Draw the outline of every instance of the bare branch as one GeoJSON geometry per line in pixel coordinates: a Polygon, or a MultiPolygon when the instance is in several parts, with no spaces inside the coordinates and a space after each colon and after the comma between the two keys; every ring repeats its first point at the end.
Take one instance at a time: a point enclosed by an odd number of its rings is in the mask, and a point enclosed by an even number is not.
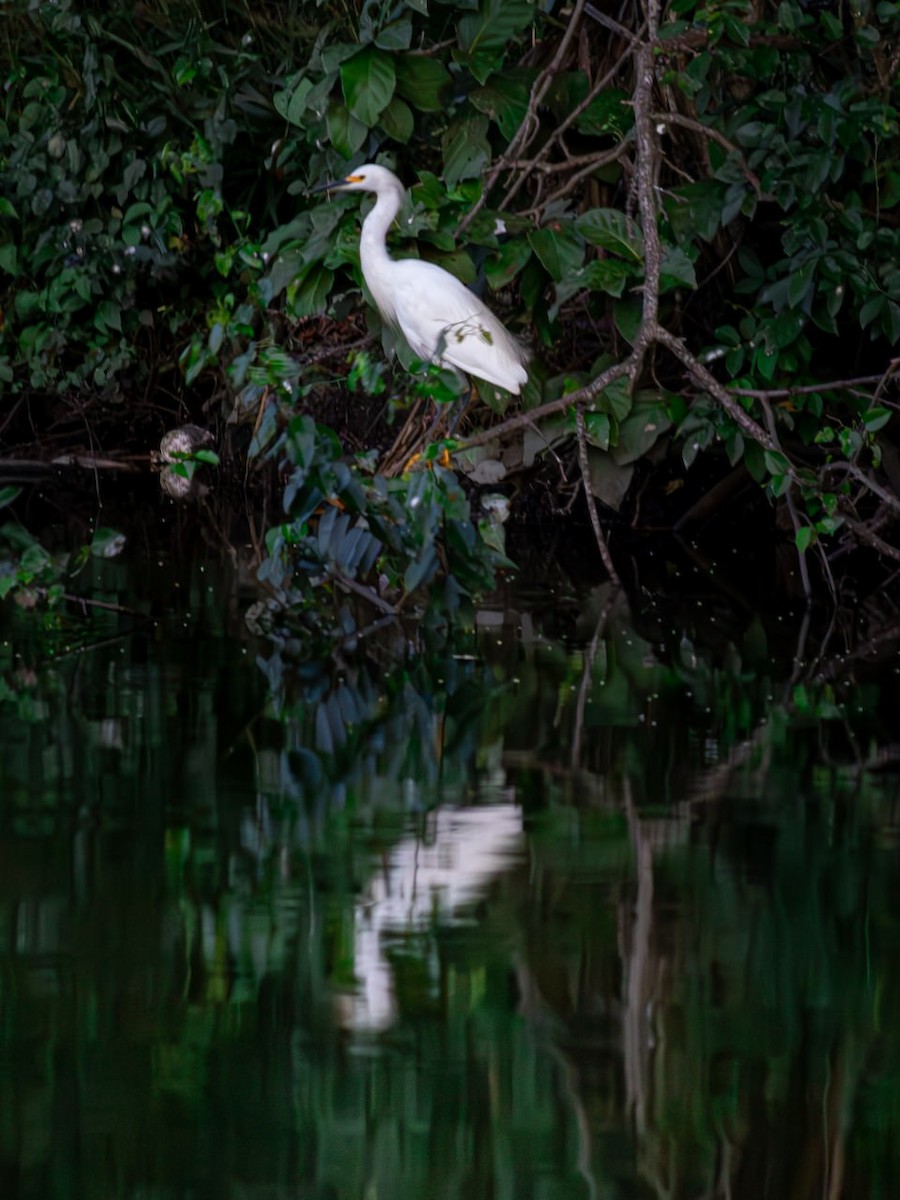
{"type": "Polygon", "coordinates": [[[506,166],[508,160],[519,156],[531,139],[537,123],[537,109],[561,66],[581,19],[586,0],[576,0],[575,8],[552,61],[538,76],[532,87],[526,112],[504,155],[498,160],[485,183],[482,194],[458,225],[457,236],[467,228],[486,202],[488,196],[506,166]]]}
{"type": "Polygon", "coordinates": [[[621,587],[600,522],[592,487],[583,405],[577,405],[575,413],[579,464],[584,492],[592,527],[602,560],[613,584],[621,587]]]}
{"type": "Polygon", "coordinates": [[[754,189],[758,196],[762,196],[762,189],[759,179],[749,167],[740,149],[718,130],[699,121],[677,113],[655,112],[651,114],[651,120],[665,123],[678,125],[686,128],[716,142],[729,152],[734,154],[739,158],[741,167],[748,181],[754,189]]]}

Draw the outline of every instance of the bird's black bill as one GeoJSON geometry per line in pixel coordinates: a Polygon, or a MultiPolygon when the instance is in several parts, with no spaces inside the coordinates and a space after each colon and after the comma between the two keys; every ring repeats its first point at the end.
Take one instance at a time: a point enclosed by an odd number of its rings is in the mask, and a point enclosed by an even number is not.
{"type": "Polygon", "coordinates": [[[313,188],[308,194],[314,194],[332,190],[341,190],[353,184],[363,182],[365,176],[361,174],[352,173],[339,180],[328,181],[313,188]]]}

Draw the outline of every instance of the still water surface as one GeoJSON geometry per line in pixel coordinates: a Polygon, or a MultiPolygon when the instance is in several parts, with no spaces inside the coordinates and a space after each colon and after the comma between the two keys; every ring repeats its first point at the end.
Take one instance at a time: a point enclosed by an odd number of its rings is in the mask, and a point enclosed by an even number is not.
{"type": "Polygon", "coordinates": [[[702,609],[673,629],[598,592],[564,614],[559,601],[480,614],[478,632],[396,662],[388,631],[361,653],[290,667],[281,645],[251,640],[210,567],[164,583],[99,563],[95,596],[167,618],[163,623],[105,609],[51,623],[20,615],[7,620],[0,665],[0,1196],[17,1198],[323,1200],[542,1200],[626,1197],[819,1198],[900,1196],[900,875],[897,776],[876,761],[897,710],[897,673],[891,664],[861,680],[825,659],[808,680],[790,662],[795,629],[751,614],[719,621],[702,609]]]}

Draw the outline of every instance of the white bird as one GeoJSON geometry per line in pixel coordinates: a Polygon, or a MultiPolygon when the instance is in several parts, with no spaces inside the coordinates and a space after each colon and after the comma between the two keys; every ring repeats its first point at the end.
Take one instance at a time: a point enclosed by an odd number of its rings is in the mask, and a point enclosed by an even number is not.
{"type": "Polygon", "coordinates": [[[422,360],[458,370],[518,395],[527,379],[527,352],[483,302],[457,278],[439,266],[419,259],[393,260],[386,249],[386,234],[406,198],[404,186],[390,170],[375,164],[363,164],[342,179],[318,186],[314,192],[330,190],[375,192],[377,201],[363,222],[360,240],[360,261],[364,279],[382,317],[401,332],[415,355],[422,360]]]}

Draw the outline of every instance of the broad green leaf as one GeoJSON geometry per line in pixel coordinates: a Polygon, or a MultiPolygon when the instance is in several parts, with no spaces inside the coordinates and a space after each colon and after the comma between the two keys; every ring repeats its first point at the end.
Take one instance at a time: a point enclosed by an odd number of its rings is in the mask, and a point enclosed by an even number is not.
{"type": "Polygon", "coordinates": [[[660,393],[646,390],[638,393],[632,400],[625,387],[620,403],[624,405],[626,397],[631,409],[619,419],[619,430],[613,454],[615,461],[621,465],[633,463],[645,455],[655,444],[659,437],[671,428],[672,423],[660,393]]]}
{"type": "Polygon", "coordinates": [[[807,262],[796,271],[791,274],[788,280],[788,303],[791,308],[799,307],[811,289],[815,272],[816,262],[807,262]]]}
{"type": "Polygon", "coordinates": [[[717,180],[710,179],[684,185],[674,190],[668,200],[666,207],[673,232],[677,240],[686,240],[691,237],[698,237],[705,241],[711,241],[719,229],[722,219],[726,185],[717,180]]]}
{"type": "Polygon", "coordinates": [[[764,459],[766,468],[771,475],[775,476],[786,475],[789,471],[790,465],[785,455],[778,451],[766,450],[764,453],[764,459]]]}
{"type": "Polygon", "coordinates": [[[871,433],[877,431],[885,426],[890,420],[893,414],[891,410],[876,406],[868,410],[863,416],[863,423],[867,431],[871,433]]]}
{"type": "Polygon", "coordinates": [[[451,84],[451,77],[445,66],[436,59],[419,55],[407,54],[395,60],[396,91],[417,109],[424,112],[434,112],[442,110],[445,105],[445,94],[451,84]]]}
{"type": "Polygon", "coordinates": [[[608,453],[590,446],[588,454],[591,489],[594,496],[604,504],[615,511],[619,510],[633,479],[634,469],[632,465],[621,465],[608,453]]]}
{"type": "Polygon", "coordinates": [[[531,257],[532,249],[527,239],[520,237],[512,237],[503,243],[485,262],[485,272],[489,286],[495,290],[507,286],[520,272],[531,257]]]}
{"type": "Polygon", "coordinates": [[[530,245],[554,281],[561,281],[580,267],[584,257],[584,242],[572,225],[560,225],[557,229],[541,229],[529,233],[528,238],[530,245]]]}
{"type": "Polygon", "coordinates": [[[18,213],[14,206],[9,200],[4,197],[0,197],[0,216],[6,216],[14,218],[18,218],[18,213]]]}
{"type": "Polygon", "coordinates": [[[460,49],[469,54],[484,50],[504,48],[507,42],[532,23],[535,15],[535,6],[525,0],[482,0],[477,13],[468,14],[460,19],[457,26],[460,49]]]}
{"type": "Polygon", "coordinates": [[[319,314],[325,311],[334,276],[332,271],[324,267],[314,266],[302,279],[289,286],[287,292],[287,306],[293,317],[302,317],[319,314]]]}
{"type": "Polygon", "coordinates": [[[405,16],[391,22],[380,29],[374,39],[376,46],[387,51],[408,50],[412,39],[412,22],[409,17],[405,16]]]}
{"type": "Polygon", "coordinates": [[[510,139],[514,136],[526,113],[533,73],[518,71],[493,75],[485,86],[474,89],[470,94],[470,99],[477,109],[491,118],[499,127],[505,138],[510,139]]]}
{"type": "Polygon", "coordinates": [[[490,76],[504,66],[508,52],[508,43],[533,21],[536,7],[525,0],[482,0],[479,11],[463,17],[458,24],[459,47],[453,51],[453,58],[466,67],[479,83],[485,84],[490,76]]]}
{"type": "Polygon", "coordinates": [[[414,592],[417,588],[431,580],[437,572],[439,563],[433,542],[429,541],[424,548],[418,560],[412,562],[407,568],[404,575],[404,590],[408,593],[414,592]]]}
{"type": "Polygon", "coordinates": [[[118,304],[110,300],[105,300],[98,304],[94,320],[95,326],[100,330],[111,329],[122,333],[121,310],[118,304]]]}
{"type": "Polygon", "coordinates": [[[414,126],[414,118],[412,112],[404,100],[395,95],[381,115],[380,122],[383,129],[395,140],[404,144],[408,142],[413,132],[414,126]]]}
{"type": "Polygon", "coordinates": [[[0,270],[11,276],[15,276],[19,274],[17,258],[17,246],[13,243],[8,243],[0,247],[0,270]]]}
{"type": "Polygon", "coordinates": [[[639,273],[634,268],[615,259],[607,258],[591,261],[586,267],[584,273],[584,282],[592,290],[601,291],[619,298],[622,294],[628,281],[636,278],[639,273]]]}
{"type": "Polygon", "coordinates": [[[604,388],[594,400],[594,407],[599,411],[608,412],[620,422],[624,420],[632,410],[633,402],[629,380],[625,377],[620,377],[604,388]]]}
{"type": "Polygon", "coordinates": [[[8,485],[0,488],[0,508],[6,507],[16,499],[21,494],[22,488],[17,485],[8,485]]]}
{"type": "Polygon", "coordinates": [[[692,289],[696,288],[697,284],[693,261],[689,259],[683,249],[676,247],[666,249],[660,267],[660,283],[662,292],[674,287],[685,286],[692,289]]]}
{"type": "Polygon", "coordinates": [[[299,80],[293,89],[277,92],[273,98],[273,102],[277,112],[289,123],[298,126],[303,126],[309,93],[312,91],[312,82],[304,77],[299,80]]]}
{"type": "Polygon", "coordinates": [[[611,88],[601,92],[576,119],[575,128],[582,133],[597,136],[610,134],[620,136],[629,130],[633,124],[633,109],[628,102],[630,98],[623,89],[611,88]]]}
{"type": "Polygon", "coordinates": [[[368,133],[367,125],[359,120],[342,104],[335,102],[329,108],[326,119],[326,126],[329,138],[335,149],[346,159],[350,159],[363,144],[368,133]]]}
{"type": "Polygon", "coordinates": [[[882,310],[881,317],[882,327],[890,343],[895,346],[900,340],[900,304],[892,300],[887,300],[882,310]]]}
{"type": "Polygon", "coordinates": [[[617,329],[622,336],[629,344],[633,344],[640,326],[642,315],[642,301],[637,297],[630,296],[619,300],[613,307],[614,321],[617,329]]]}
{"type": "Polygon", "coordinates": [[[470,114],[459,117],[452,122],[442,139],[442,146],[445,182],[448,188],[453,188],[460,180],[479,177],[489,163],[491,155],[490,146],[487,140],[488,119],[480,114],[470,114]]]}
{"type": "Polygon", "coordinates": [[[860,310],[859,315],[860,327],[865,328],[874,321],[877,316],[881,313],[882,308],[886,302],[884,297],[877,293],[865,302],[860,310]]]}
{"type": "Polygon", "coordinates": [[[609,449],[611,426],[609,413],[593,411],[584,413],[585,434],[588,440],[593,446],[605,451],[609,449]]]}
{"type": "Polygon", "coordinates": [[[589,243],[601,246],[627,260],[643,262],[643,247],[641,233],[637,223],[629,220],[624,213],[618,210],[598,208],[587,211],[577,219],[576,226],[578,230],[589,243]]]}
{"type": "Polygon", "coordinates": [[[340,65],[340,74],[343,93],[348,107],[353,115],[370,128],[375,125],[380,115],[392,99],[396,84],[395,68],[392,57],[369,44],[350,59],[340,65]]]}

